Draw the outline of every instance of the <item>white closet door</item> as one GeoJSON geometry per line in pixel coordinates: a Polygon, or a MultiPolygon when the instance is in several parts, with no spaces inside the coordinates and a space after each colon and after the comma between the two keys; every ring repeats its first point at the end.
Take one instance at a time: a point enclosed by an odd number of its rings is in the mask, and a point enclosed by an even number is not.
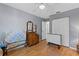
{"type": "Polygon", "coordinates": [[[42,22],[42,39],[46,39],[46,22],[42,22]]]}
{"type": "Polygon", "coordinates": [[[69,18],[67,16],[66,18],[56,19],[55,18],[52,22],[52,30],[53,34],[61,34],[62,36],[62,45],[69,47],[69,18]]]}
{"type": "Polygon", "coordinates": [[[46,39],[47,32],[48,34],[49,32],[49,22],[44,22],[43,20],[42,25],[42,39],[46,39]]]}

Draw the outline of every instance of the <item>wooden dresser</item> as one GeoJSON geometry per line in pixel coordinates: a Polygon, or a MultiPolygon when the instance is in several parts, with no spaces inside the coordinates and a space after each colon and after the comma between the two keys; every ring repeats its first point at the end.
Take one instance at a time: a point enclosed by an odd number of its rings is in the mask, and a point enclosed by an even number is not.
{"type": "Polygon", "coordinates": [[[37,28],[35,24],[35,27],[32,21],[28,21],[27,24],[27,29],[26,36],[26,40],[27,46],[31,46],[36,44],[39,43],[39,35],[37,33],[37,28]],[[30,29],[30,27],[31,27],[31,28],[30,29]]]}
{"type": "Polygon", "coordinates": [[[39,35],[37,33],[33,32],[27,32],[27,45],[30,46],[34,45],[38,43],[39,43],[39,35]]]}

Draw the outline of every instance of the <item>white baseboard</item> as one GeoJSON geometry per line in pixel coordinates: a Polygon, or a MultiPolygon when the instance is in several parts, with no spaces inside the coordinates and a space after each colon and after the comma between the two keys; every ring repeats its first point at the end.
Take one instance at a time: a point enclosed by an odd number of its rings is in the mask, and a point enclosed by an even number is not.
{"type": "Polygon", "coordinates": [[[70,48],[76,50],[77,50],[77,48],[69,47],[70,48]]]}

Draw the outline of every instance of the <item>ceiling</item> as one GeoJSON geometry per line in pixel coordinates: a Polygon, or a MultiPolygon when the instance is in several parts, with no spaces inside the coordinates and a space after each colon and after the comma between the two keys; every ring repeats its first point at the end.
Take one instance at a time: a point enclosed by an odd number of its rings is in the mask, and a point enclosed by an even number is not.
{"type": "Polygon", "coordinates": [[[44,10],[40,10],[39,7],[40,4],[38,3],[5,3],[5,4],[15,8],[18,9],[20,9],[21,10],[29,13],[35,15],[39,17],[46,18],[44,19],[49,18],[50,15],[55,14],[57,14],[55,13],[59,11],[62,12],[67,11],[75,8],[79,8],[79,3],[45,3],[46,7],[44,10]]]}

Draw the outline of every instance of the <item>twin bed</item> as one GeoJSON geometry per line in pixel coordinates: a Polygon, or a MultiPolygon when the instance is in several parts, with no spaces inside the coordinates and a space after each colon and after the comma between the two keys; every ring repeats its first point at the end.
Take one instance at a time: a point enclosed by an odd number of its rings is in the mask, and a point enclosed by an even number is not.
{"type": "Polygon", "coordinates": [[[26,40],[23,32],[14,32],[7,35],[5,32],[1,32],[0,35],[0,48],[3,50],[0,50],[0,52],[3,52],[3,55],[7,55],[7,51],[14,49],[16,49],[16,47],[19,47],[17,48],[22,47],[24,46],[26,41],[24,40],[26,40]]]}

